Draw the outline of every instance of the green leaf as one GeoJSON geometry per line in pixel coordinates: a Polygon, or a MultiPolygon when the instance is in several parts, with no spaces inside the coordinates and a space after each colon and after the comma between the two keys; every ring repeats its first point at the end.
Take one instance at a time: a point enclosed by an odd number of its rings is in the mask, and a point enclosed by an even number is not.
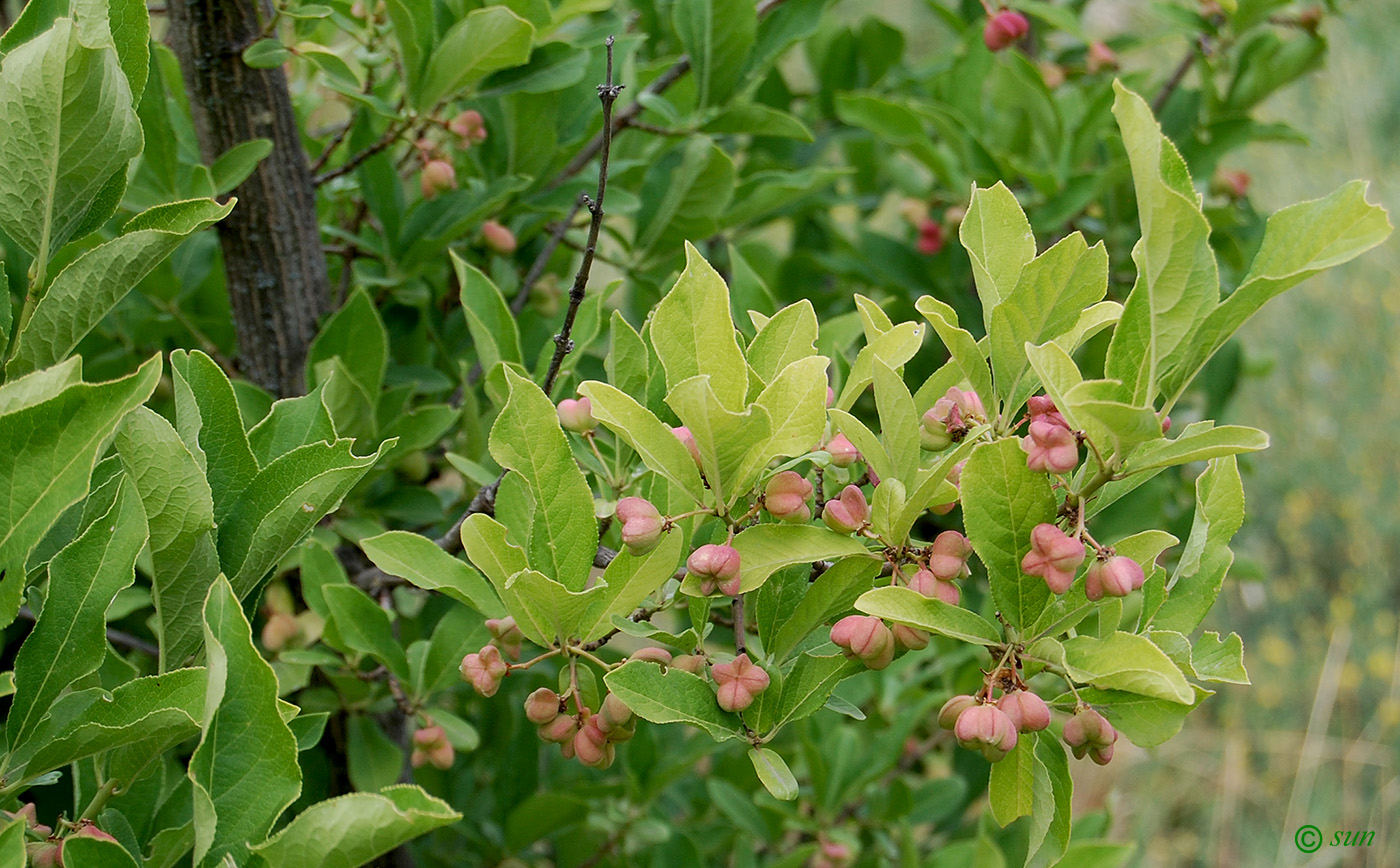
{"type": "Polygon", "coordinates": [[[465,563],[441,549],[431,540],[419,534],[402,531],[391,531],[359,541],[360,546],[370,560],[385,573],[405,579],[421,589],[439,591],[492,618],[504,617],[505,611],[496,593],[482,576],[465,563]]]}
{"type": "Polygon", "coordinates": [[[1191,703],[1195,695],[1178,666],[1171,661],[1163,651],[1145,637],[1119,631],[1102,638],[1080,635],[1064,641],[1065,658],[1074,680],[1104,689],[1116,689],[1183,704],[1191,703]]]}
{"type": "Polygon", "coordinates": [[[66,357],[133,287],[170,255],[188,236],[219,221],[231,211],[236,200],[221,205],[208,198],[160,205],[144,212],[127,223],[122,235],[83,253],[59,273],[34,309],[25,330],[19,335],[6,370],[11,377],[54,364],[66,357]]]}
{"type": "Polygon", "coordinates": [[[324,868],[358,868],[408,841],[461,819],[461,815],[444,802],[410,784],[385,787],[378,793],[354,793],[320,802],[307,809],[266,841],[251,848],[271,865],[315,865],[324,868]]]}
{"type": "Polygon", "coordinates": [[[756,6],[749,0],[680,0],[674,5],[673,24],[690,61],[698,92],[697,103],[701,108],[723,103],[742,82],[745,63],[755,41],[757,30],[756,6]]]}
{"type": "Polygon", "coordinates": [[[1025,343],[1039,344],[1056,337],[1073,328],[1086,308],[1102,299],[1107,292],[1108,256],[1102,242],[1090,249],[1079,232],[1068,236],[1024,266],[1015,288],[993,309],[989,328],[991,359],[998,395],[1008,403],[1003,414],[1012,418],[1023,401],[1034,389],[1034,382],[1023,379],[1029,365],[1025,349],[1025,343]]]}
{"type": "Polygon", "coordinates": [[[815,343],[818,336],[818,323],[812,303],[806,298],[785,307],[761,326],[746,350],[748,364],[762,383],[767,384],[792,363],[816,354],[815,343]]]}
{"type": "Polygon", "coordinates": [[[861,421],[851,414],[841,409],[831,408],[828,414],[835,426],[858,450],[862,459],[881,479],[896,478],[894,466],[880,438],[861,421]]]}
{"type": "Polygon", "coordinates": [[[144,509],[129,479],[120,479],[114,504],[50,561],[48,591],[42,613],[15,659],[15,696],[9,711],[6,731],[11,748],[22,744],[35,730],[52,703],[69,685],[99,668],[106,647],[105,612],[114,595],[134,581],[135,559],[147,541],[147,527],[144,509]]]}
{"type": "Polygon", "coordinates": [[[416,92],[421,86],[428,56],[433,47],[435,34],[434,8],[415,0],[386,0],[386,9],[403,63],[406,81],[410,92],[416,92]]]}
{"type": "MultiPolygon", "coordinates": [[[[0,67],[0,109],[7,121],[0,129],[0,228],[35,257],[34,287],[45,285],[46,268],[51,256],[93,218],[89,211],[105,187],[142,149],[142,131],[132,102],[132,92],[114,48],[86,46],[72,20],[61,18],[48,30],[8,53],[0,67]]],[[[101,221],[115,212],[116,201],[108,201],[101,221]]]]}
{"type": "Polygon", "coordinates": [[[422,83],[412,103],[419,109],[426,110],[479,81],[491,72],[521,65],[529,59],[535,28],[527,21],[504,6],[490,6],[482,9],[475,9],[447,30],[427,61],[422,83]]]}
{"type": "Polygon", "coordinates": [[[956,313],[949,305],[930,296],[922,296],[916,302],[916,309],[928,319],[972,388],[985,404],[990,402],[994,394],[991,371],[988,366],[983,348],[969,332],[959,327],[956,313]]]}
{"type": "MultiPolygon", "coordinates": [[[[15,565],[15,580],[24,582],[22,566],[45,533],[68,507],[86,495],[98,452],[125,416],[152,394],[161,374],[160,356],[154,356],[127,378],[99,384],[74,382],[80,368],[77,362],[57,370],[37,372],[0,386],[0,453],[7,457],[0,467],[0,564],[15,565]]],[[[0,612],[0,622],[7,623],[14,617],[14,611],[0,612]]]]}
{"type": "Polygon", "coordinates": [[[1383,242],[1392,230],[1385,208],[1365,202],[1366,181],[1352,181],[1322,199],[1296,204],[1278,211],[1268,219],[1262,244],[1248,274],[1238,288],[1210,312],[1196,334],[1174,354],[1161,381],[1169,408],[1209,360],[1241,325],[1270,299],[1323,270],[1343,264],[1383,242]]]}
{"type": "Polygon", "coordinates": [[[629,324],[620,311],[614,310],[611,315],[608,331],[610,342],[609,352],[605,361],[608,379],[626,398],[632,394],[645,395],[650,365],[650,357],[645,343],[638,332],[629,324]]]}
{"type": "Polygon", "coordinates": [[[300,794],[302,776],[298,764],[296,739],[278,712],[277,677],[254,646],[249,625],[228,582],[222,578],[211,588],[205,608],[205,631],[208,660],[208,681],[201,740],[190,760],[188,774],[193,784],[195,837],[194,864],[200,868],[219,866],[228,854],[236,864],[248,861],[249,843],[264,840],[276,819],[300,794]]]}
{"type": "Polygon", "coordinates": [[[71,840],[65,840],[63,846],[63,856],[66,861],[74,865],[90,866],[90,868],[138,868],[137,863],[122,845],[113,841],[82,837],[74,835],[71,840]]]}
{"type": "Polygon", "coordinates": [[[795,777],[781,756],[770,748],[755,747],[748,750],[748,755],[761,782],[771,795],[782,801],[791,801],[796,799],[798,792],[798,785],[795,777]]]}
{"type": "Polygon", "coordinates": [[[814,141],[811,130],[799,119],[792,114],[758,103],[748,103],[731,106],[702,125],[701,129],[706,132],[715,133],[743,134],[794,139],[807,142],[814,141]]]}
{"type": "Polygon", "coordinates": [[[754,485],[759,473],[771,457],[768,447],[774,435],[772,420],[766,408],[758,404],[751,405],[741,413],[728,409],[715,392],[709,375],[698,375],[675,386],[665,400],[694,437],[703,469],[716,503],[729,508],[754,485]]]}
{"type": "Polygon", "coordinates": [[[265,466],[245,487],[226,516],[219,522],[218,549],[223,569],[240,599],[248,596],[287,553],[307,535],[324,516],[336,510],[345,494],[364,476],[393,441],[384,441],[377,453],[359,458],[350,451],[353,441],[347,438],[330,443],[316,443],[296,448],[265,466]]]}
{"type": "Polygon", "coordinates": [[[278,40],[273,38],[264,38],[258,40],[243,51],[242,60],[249,67],[253,69],[271,69],[279,67],[290,59],[291,54],[287,47],[278,40]]]}
{"type": "Polygon", "coordinates": [[[1030,549],[1030,533],[1037,524],[1055,521],[1056,505],[1047,474],[1033,472],[1027,467],[1024,453],[1015,439],[1010,438],[976,446],[960,477],[965,530],[974,549],[987,568],[993,597],[998,609],[1013,627],[1019,629],[1033,624],[1049,600],[1051,592],[1043,579],[1024,575],[1020,568],[1021,560],[1030,549]]]}
{"type": "Polygon", "coordinates": [[[1243,662],[1243,642],[1237,633],[1231,633],[1222,639],[1217,632],[1205,632],[1194,644],[1191,655],[1192,666],[1197,677],[1205,681],[1239,684],[1250,684],[1249,678],[1243,662]]]}
{"type": "Polygon", "coordinates": [[[681,558],[684,539],[682,532],[673,532],[666,535],[657,547],[645,555],[635,557],[624,549],[614,557],[592,590],[593,597],[588,613],[579,626],[579,638],[586,642],[599,638],[613,629],[612,617],[630,615],[646,598],[661,587],[674,573],[681,558]]]}
{"type": "Polygon", "coordinates": [[[907,537],[920,515],[929,508],[956,501],[960,495],[958,488],[947,481],[949,474],[977,445],[979,438],[990,426],[980,426],[969,431],[963,442],[952,449],[943,453],[936,464],[918,471],[902,512],[893,519],[890,529],[893,536],[899,540],[907,537]]]}
{"type": "Polygon", "coordinates": [[[213,495],[215,521],[222,526],[225,518],[240,502],[240,497],[258,474],[259,465],[251,450],[232,386],[227,376],[210,357],[199,351],[174,350],[169,357],[175,389],[176,427],[201,469],[205,471],[213,495]]]}
{"type": "Polygon", "coordinates": [[[517,323],[500,290],[489,277],[465,261],[454,251],[449,251],[460,288],[460,301],[478,359],[483,371],[490,371],[499,362],[523,364],[517,323]]]}
{"type": "Polygon", "coordinates": [[[266,465],[296,448],[309,443],[324,442],[329,443],[337,440],[334,424],[325,404],[324,395],[327,384],[321,383],[304,396],[276,400],[268,414],[248,430],[249,445],[260,465],[266,465]]]}
{"type": "MultiPolygon", "coordinates": [[[[761,524],[746,529],[735,536],[731,545],[740,553],[741,573],[741,592],[748,592],[761,586],[774,573],[787,566],[819,560],[871,554],[861,542],[847,535],[838,534],[823,526],[810,525],[761,524]]],[[[682,584],[682,592],[698,595],[698,582],[690,576],[682,584]]]]}
{"type": "Polygon", "coordinates": [[[858,352],[839,396],[834,406],[844,411],[852,406],[866,387],[874,381],[874,360],[878,357],[893,369],[898,370],[920,349],[925,330],[916,323],[909,322],[899,324],[870,342],[858,352]]]}
{"type": "Polygon", "coordinates": [[[1117,381],[1103,380],[1089,380],[1079,382],[1063,393],[1066,407],[1083,426],[1089,440],[1097,445],[1101,452],[1111,452],[1113,456],[1126,455],[1140,444],[1163,437],[1161,422],[1151,406],[1144,404],[1135,405],[1121,400],[1123,389],[1117,381]]]}
{"type": "Polygon", "coordinates": [[[232,147],[217,159],[210,168],[210,173],[213,179],[216,195],[224,195],[233,190],[251,175],[261,161],[271,154],[273,147],[272,139],[258,138],[246,141],[232,147]]]}
{"type": "Polygon", "coordinates": [[[728,289],[723,279],[688,241],[685,246],[687,264],[677,281],[657,306],[651,317],[651,342],[665,371],[668,390],[673,391],[681,383],[700,375],[709,375],[711,388],[722,406],[732,411],[741,409],[748,391],[748,368],[737,341],[731,316],[728,289]]]}
{"type": "Polygon", "coordinates": [[[880,561],[862,554],[843,558],[826,570],[813,582],[790,616],[780,624],[775,638],[768,645],[773,659],[784,659],[818,626],[837,614],[847,611],[862,593],[868,591],[880,567],[880,561]]]}
{"type": "Polygon", "coordinates": [[[592,493],[576,463],[553,404],[533,382],[507,369],[509,399],[492,426],[489,441],[491,454],[501,467],[518,473],[532,493],[533,504],[528,547],[530,565],[571,590],[583,590],[597,549],[598,534],[592,493]]]}
{"type": "Polygon", "coordinates": [[[1269,437],[1267,433],[1251,427],[1227,425],[1190,433],[1185,432],[1173,440],[1161,440],[1144,444],[1133,452],[1125,463],[1123,473],[1128,474],[1148,471],[1245,452],[1259,451],[1269,447],[1269,437]]]}
{"type": "Polygon", "coordinates": [[[1168,588],[1168,597],[1152,621],[1153,628],[1187,633],[1195,629],[1213,605],[1234,558],[1228,543],[1242,525],[1244,517],[1244,497],[1242,483],[1234,455],[1211,460],[1196,482],[1196,510],[1192,528],[1168,588]]]}
{"type": "Polygon", "coordinates": [[[107,694],[99,690],[67,694],[55,707],[50,723],[61,717],[65,722],[44,732],[42,742],[25,764],[25,776],[31,777],[100,753],[110,752],[109,774],[124,782],[132,782],[150,760],[199,732],[204,704],[206,674],[203,668],[188,668],[126,682],[107,694]]]}
{"type": "Polygon", "coordinates": [[[409,667],[403,648],[395,639],[389,614],[365,593],[352,585],[330,585],[323,589],[324,598],[339,637],[350,649],[373,657],[401,680],[409,680],[409,667]]]}
{"type": "Polygon", "coordinates": [[[592,612],[602,607],[598,602],[606,590],[599,585],[584,591],[574,591],[535,570],[526,569],[510,577],[500,591],[505,606],[518,623],[525,636],[545,647],[579,637],[582,625],[592,621],[592,612]]]}
{"type": "Polygon", "coordinates": [[[1014,748],[1001,760],[992,764],[989,785],[989,800],[993,818],[1003,827],[1020,817],[1030,815],[1034,807],[1033,783],[1035,775],[1035,749],[1036,737],[1031,733],[1021,733],[1014,748]]]}
{"type": "MultiPolygon", "coordinates": [[[[324,381],[317,368],[318,363],[334,357],[339,359],[345,371],[367,398],[371,409],[377,403],[384,380],[388,357],[388,337],[383,323],[373,302],[363,288],[357,288],[350,295],[343,307],[328,319],[308,351],[307,364],[307,383],[318,383],[324,381]]],[[[356,436],[364,432],[338,430],[341,435],[356,436]]]]}
{"type": "Polygon", "coordinates": [[[791,363],[768,384],[753,403],[766,410],[771,423],[772,437],[761,446],[754,444],[756,458],[767,459],[805,454],[821,439],[825,426],[828,358],[812,355],[791,363]]]}
{"type": "Polygon", "coordinates": [[[676,668],[668,668],[664,673],[657,664],[645,661],[632,661],[606,674],[604,681],[609,691],[615,693],[637,716],[654,723],[688,723],[704,730],[717,741],[745,738],[737,715],[719,709],[712,688],[700,677],[676,668]]]}
{"type": "Polygon", "coordinates": [[[1065,747],[1047,732],[1036,735],[1031,832],[1028,850],[1032,855],[1027,864],[1036,868],[1052,864],[1062,856],[1070,840],[1071,830],[1073,783],[1065,747]]]}
{"type": "Polygon", "coordinates": [[[1174,145],[1163,135],[1146,102],[1116,81],[1114,110],[1132,168],[1143,235],[1132,252],[1139,272],[1112,338],[1105,365],[1106,376],[1126,384],[1133,404],[1151,404],[1155,400],[1168,359],[1192,338],[1192,334],[1203,323],[1218,298],[1219,280],[1215,258],[1209,242],[1210,226],[1202,211],[1185,165],[1174,145]]]}
{"type": "Polygon", "coordinates": [[[156,615],[154,627],[160,652],[161,672],[174,667],[197,651],[203,638],[203,602],[220,569],[216,548],[212,495],[204,474],[174,428],[162,416],[142,406],[127,416],[114,441],[123,466],[144,505],[150,529],[151,583],[156,615]]]}
{"type": "Polygon", "coordinates": [[[725,213],[735,198],[736,167],[731,157],[716,145],[710,136],[694,135],[665,152],[651,162],[643,179],[638,210],[635,219],[638,230],[633,249],[636,258],[642,258],[657,250],[657,257],[671,258],[675,249],[690,238],[708,238],[718,231],[721,219],[727,224],[736,224],[745,216],[737,206],[733,212],[725,213]]]}
{"type": "Polygon", "coordinates": [[[909,588],[890,586],[869,590],[855,601],[855,608],[867,614],[905,624],[962,641],[987,646],[1000,644],[1002,639],[997,628],[980,616],[970,610],[949,604],[941,600],[925,597],[909,588]]]}
{"type": "Polygon", "coordinates": [[[25,868],[28,862],[25,846],[26,841],[25,837],[26,821],[22,819],[12,820],[0,830],[0,868],[25,868]]]}
{"type": "MultiPolygon", "coordinates": [[[[1014,195],[1003,183],[999,182],[991,188],[973,188],[970,205],[959,227],[959,238],[971,261],[978,296],[983,306],[985,322],[990,333],[993,311],[1001,301],[1011,295],[1018,283],[1023,269],[1035,257],[1036,245],[1030,225],[1014,195]]],[[[991,393],[979,391],[979,395],[989,399],[991,393]]]]}
{"type": "Polygon", "coordinates": [[[882,480],[895,479],[910,487],[915,484],[920,464],[920,414],[916,408],[911,394],[899,374],[882,360],[877,358],[873,362],[875,396],[882,434],[882,442],[892,464],[892,476],[881,476],[882,480]]]}
{"type": "Polygon", "coordinates": [[[791,670],[784,676],[771,731],[776,731],[786,724],[808,717],[824,707],[835,688],[844,679],[862,670],[860,665],[842,655],[822,656],[807,653],[798,657],[791,670]]]}
{"type": "Polygon", "coordinates": [[[579,393],[591,400],[593,415],[600,423],[615,433],[635,451],[647,467],[668,479],[689,494],[698,505],[707,499],[705,487],[700,478],[695,462],[687,449],[656,416],[630,396],[608,384],[588,380],[579,387],[579,393]]]}

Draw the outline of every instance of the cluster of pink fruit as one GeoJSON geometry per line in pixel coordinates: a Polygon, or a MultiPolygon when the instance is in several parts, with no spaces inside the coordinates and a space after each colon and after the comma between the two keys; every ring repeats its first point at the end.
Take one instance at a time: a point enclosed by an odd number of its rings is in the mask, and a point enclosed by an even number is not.
{"type": "MultiPolygon", "coordinates": [[[[887,625],[881,618],[865,615],[851,615],[841,619],[831,628],[830,638],[848,658],[856,660],[873,669],[883,669],[891,662],[897,649],[921,650],[929,645],[930,637],[927,632],[902,624],[887,625]]],[[[940,534],[919,556],[923,559],[914,574],[902,579],[904,586],[926,597],[940,600],[950,605],[958,605],[960,594],[954,580],[971,575],[967,562],[973,551],[968,539],[959,532],[949,530],[940,534]]]]}
{"type": "Polygon", "coordinates": [[[630,709],[613,693],[605,697],[596,713],[581,703],[577,703],[577,713],[569,714],[566,700],[553,690],[542,687],[529,694],[524,706],[527,719],[537,726],[540,738],[547,742],[559,744],[564,758],[576,758],[584,765],[601,769],[611,766],[615,758],[615,744],[629,740],[635,732],[636,720],[630,709]]]}
{"type": "MultiPolygon", "coordinates": [[[[414,144],[423,167],[419,175],[421,195],[429,200],[459,187],[454,164],[431,138],[421,137],[414,144]]],[[[487,139],[487,129],[482,115],[477,110],[464,110],[445,123],[438,119],[439,124],[456,137],[456,147],[464,150],[487,139]]],[[[496,220],[485,220],[480,229],[482,242],[491,250],[501,256],[508,256],[517,249],[518,243],[511,230],[496,220]]]]}
{"type": "MultiPolygon", "coordinates": [[[[990,762],[998,762],[1016,747],[1020,733],[1044,731],[1051,725],[1051,712],[1044,700],[1030,690],[1010,690],[993,703],[988,695],[957,695],[948,700],[940,710],[937,721],[941,727],[952,732],[961,746],[980,753],[990,762]]],[[[1088,754],[1096,764],[1103,765],[1110,761],[1118,734],[1107,719],[1091,708],[1081,706],[1064,725],[1063,739],[1078,759],[1088,754]]]]}
{"type": "MultiPolygon", "coordinates": [[[[1084,543],[1052,524],[1042,523],[1033,528],[1031,534],[1032,547],[1022,560],[1021,569],[1025,574],[1044,578],[1052,593],[1063,594],[1069,590],[1079,567],[1087,556],[1084,543]]],[[[1097,602],[1106,596],[1124,597],[1144,584],[1145,576],[1142,567],[1129,557],[1112,554],[1112,549],[1101,549],[1086,573],[1085,580],[1085,591],[1087,599],[1097,602]]]]}

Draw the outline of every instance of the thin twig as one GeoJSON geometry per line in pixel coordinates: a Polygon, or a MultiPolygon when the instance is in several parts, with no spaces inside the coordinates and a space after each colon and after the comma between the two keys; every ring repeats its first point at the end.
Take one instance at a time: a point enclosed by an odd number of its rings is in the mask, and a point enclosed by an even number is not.
{"type": "Polygon", "coordinates": [[[345,163],[327,172],[314,176],[313,182],[318,187],[334,179],[350,173],[356,169],[369,158],[387,149],[400,139],[407,126],[395,122],[390,124],[383,136],[373,144],[350,157],[345,163]]]}
{"type": "Polygon", "coordinates": [[[1204,35],[1198,37],[1195,43],[1191,46],[1174,71],[1152,102],[1152,109],[1154,116],[1159,114],[1172,95],[1179,87],[1200,53],[1204,54],[1209,46],[1204,35]]]}
{"type": "Polygon", "coordinates": [[[583,199],[591,214],[587,244],[569,296],[569,304],[560,333],[554,339],[556,347],[542,387],[546,396],[550,395],[565,357],[573,348],[571,333],[578,310],[584,299],[603,219],[612,133],[612,107],[624,86],[613,84],[613,51],[614,37],[609,36],[605,43],[607,55],[605,83],[597,88],[603,112],[602,144],[600,151],[600,165],[595,199],[590,201],[583,199]]]}
{"type": "MultiPolygon", "coordinates": [[[[572,349],[571,332],[578,308],[584,297],[602,221],[611,138],[610,134],[604,137],[596,200],[581,199],[579,207],[588,206],[591,214],[588,242],[570,294],[570,305],[560,332],[555,338],[556,348],[543,387],[547,396],[551,391],[565,355],[572,349]]],[[[462,551],[461,529],[466,519],[475,514],[494,515],[496,494],[504,476],[504,471],[495,481],[479,489],[467,507],[445,534],[434,541],[439,548],[451,555],[462,551]]],[[[608,63],[605,83],[597,87],[604,114],[604,131],[612,130],[611,109],[623,86],[613,84],[613,39],[610,35],[606,42],[608,63]]],[[[402,583],[398,580],[375,567],[369,567],[355,574],[354,583],[361,588],[380,588],[402,583]]],[[[602,558],[605,550],[615,557],[616,552],[600,547],[598,559],[602,558]]],[[[576,216],[577,208],[569,217],[576,216]]]]}
{"type": "MultiPolygon", "coordinates": [[[[638,98],[615,115],[610,125],[605,121],[604,128],[579,151],[575,156],[545,187],[546,191],[555,189],[580,172],[603,150],[605,138],[610,141],[611,136],[630,126],[635,126],[638,118],[642,114],[647,97],[662,94],[692,69],[689,56],[683,56],[644,88],[638,98]]],[[[756,7],[757,18],[762,19],[782,4],[785,0],[762,0],[756,7]]]]}
{"type": "Polygon", "coordinates": [[[578,214],[584,207],[585,201],[581,196],[575,203],[563,221],[555,224],[546,242],[532,264],[511,303],[510,308],[513,315],[519,315],[528,301],[531,290],[542,275],[549,260],[564,237],[565,233],[571,229],[578,214]]]}

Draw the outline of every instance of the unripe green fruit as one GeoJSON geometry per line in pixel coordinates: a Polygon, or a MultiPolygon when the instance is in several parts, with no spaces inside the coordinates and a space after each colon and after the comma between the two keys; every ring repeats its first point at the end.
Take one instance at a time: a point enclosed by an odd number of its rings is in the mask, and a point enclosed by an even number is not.
{"type": "Polygon", "coordinates": [[[525,711],[527,719],[534,724],[542,726],[555,720],[561,713],[561,700],[559,695],[549,688],[541,687],[530,694],[525,703],[525,711]]]}
{"type": "Polygon", "coordinates": [[[979,704],[979,700],[973,696],[964,694],[951,697],[940,709],[937,720],[940,727],[951,732],[955,728],[956,722],[963,711],[979,704]]]}

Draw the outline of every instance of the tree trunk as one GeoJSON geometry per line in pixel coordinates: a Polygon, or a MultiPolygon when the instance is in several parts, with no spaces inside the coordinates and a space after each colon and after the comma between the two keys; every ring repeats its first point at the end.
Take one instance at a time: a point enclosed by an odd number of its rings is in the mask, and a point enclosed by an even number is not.
{"type": "Polygon", "coordinates": [[[268,138],[275,144],[271,153],[234,192],[240,203],[218,226],[239,349],[238,369],[249,379],[278,396],[301,394],[306,352],[316,333],[317,318],[329,308],[330,288],[316,213],[315,186],[302,145],[283,69],[253,69],[242,63],[242,51],[259,37],[273,10],[259,0],[169,0],[170,42],[181,63],[203,159],[209,164],[233,147],[251,139],[268,138]]]}

